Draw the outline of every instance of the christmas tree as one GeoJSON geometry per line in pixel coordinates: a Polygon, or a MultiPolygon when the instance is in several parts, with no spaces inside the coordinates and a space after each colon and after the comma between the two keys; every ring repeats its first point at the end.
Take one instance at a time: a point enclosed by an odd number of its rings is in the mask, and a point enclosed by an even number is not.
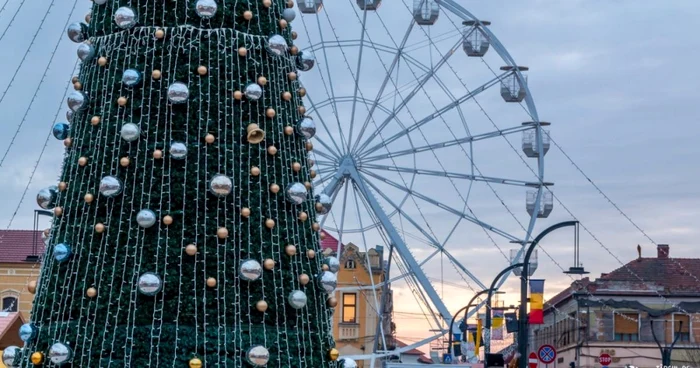
{"type": "Polygon", "coordinates": [[[41,274],[37,282],[28,286],[36,295],[30,322],[19,331],[25,347],[6,349],[2,360],[10,367],[58,366],[77,367],[336,367],[338,355],[331,333],[331,314],[337,302],[329,296],[336,285],[337,259],[324,259],[319,249],[319,224],[314,221],[317,211],[329,210],[312,195],[313,162],[308,157],[315,128],[301,101],[305,93],[297,74],[313,67],[313,57],[293,46],[294,3],[281,0],[95,0],[86,22],[70,25],[67,36],[79,44],[77,54],[83,63],[68,99],[69,122],[54,125],[54,135],[65,142],[66,154],[59,184],[41,191],[37,198],[41,207],[55,211],[41,274]]]}

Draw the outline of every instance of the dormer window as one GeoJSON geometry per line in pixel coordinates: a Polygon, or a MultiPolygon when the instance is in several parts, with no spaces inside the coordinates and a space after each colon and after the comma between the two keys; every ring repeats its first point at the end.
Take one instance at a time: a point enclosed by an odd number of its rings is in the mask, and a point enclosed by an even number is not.
{"type": "Polygon", "coordinates": [[[345,264],[345,269],[355,269],[356,267],[355,261],[353,260],[347,260],[345,264]]]}

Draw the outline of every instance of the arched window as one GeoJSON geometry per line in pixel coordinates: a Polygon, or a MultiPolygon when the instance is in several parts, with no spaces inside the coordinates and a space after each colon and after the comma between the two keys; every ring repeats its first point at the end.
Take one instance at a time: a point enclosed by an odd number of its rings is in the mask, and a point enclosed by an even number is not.
{"type": "Polygon", "coordinates": [[[18,310],[18,298],[14,296],[6,296],[2,298],[2,311],[7,312],[17,312],[18,310]]]}
{"type": "Polygon", "coordinates": [[[345,268],[348,269],[354,269],[356,268],[355,261],[353,260],[347,260],[345,264],[345,268]]]}

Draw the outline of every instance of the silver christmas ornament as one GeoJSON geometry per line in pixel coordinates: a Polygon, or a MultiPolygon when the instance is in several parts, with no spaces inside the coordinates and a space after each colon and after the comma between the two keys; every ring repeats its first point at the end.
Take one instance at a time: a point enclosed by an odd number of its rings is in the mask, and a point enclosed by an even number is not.
{"type": "Polygon", "coordinates": [[[230,194],[233,188],[233,185],[231,179],[224,175],[218,174],[213,177],[210,182],[210,191],[218,197],[224,197],[230,194]]]}
{"type": "Polygon", "coordinates": [[[132,142],[138,139],[140,135],[140,130],[139,126],[133,123],[127,123],[122,126],[121,133],[121,138],[128,142],[132,142]]]}
{"type": "Polygon", "coordinates": [[[319,276],[319,283],[325,292],[329,294],[333,293],[337,286],[337,276],[335,273],[328,271],[323,271],[319,276]]]}
{"type": "Polygon", "coordinates": [[[342,366],[345,368],[358,368],[356,361],[350,358],[342,358],[338,360],[340,361],[338,362],[342,362],[342,366]]]}
{"type": "Polygon", "coordinates": [[[259,279],[262,275],[263,270],[261,264],[257,261],[252,259],[248,259],[241,262],[241,266],[240,273],[241,278],[247,281],[254,281],[259,279]]]}
{"type": "Polygon", "coordinates": [[[94,58],[96,51],[95,52],[95,48],[92,44],[84,43],[83,43],[78,46],[77,53],[77,55],[80,60],[84,62],[88,62],[93,58],[94,58]]]}
{"type": "Polygon", "coordinates": [[[153,210],[147,209],[143,209],[138,212],[136,218],[138,225],[144,228],[150,228],[156,223],[157,219],[156,215],[153,210]]]}
{"type": "Polygon", "coordinates": [[[70,109],[75,112],[82,110],[86,108],[88,104],[88,99],[87,95],[83,92],[79,91],[74,91],[67,97],[67,104],[70,109]]]}
{"type": "Polygon", "coordinates": [[[58,190],[57,186],[50,186],[40,190],[37,194],[36,200],[38,205],[43,209],[52,209],[56,206],[56,202],[58,194],[58,190]]]}
{"type": "Polygon", "coordinates": [[[87,36],[88,27],[86,24],[77,22],[69,25],[67,29],[67,34],[70,40],[74,42],[79,43],[83,42],[87,39],[86,34],[87,36]]]}
{"type": "Polygon", "coordinates": [[[69,134],[69,125],[65,123],[57,123],[53,125],[52,131],[53,135],[56,139],[61,140],[68,138],[69,134]]]}
{"type": "Polygon", "coordinates": [[[128,69],[124,71],[122,78],[122,83],[123,83],[127,86],[132,87],[140,83],[141,79],[141,73],[138,71],[134,69],[128,69]]]}
{"type": "Polygon", "coordinates": [[[282,36],[278,35],[274,35],[269,38],[267,47],[270,52],[275,55],[278,56],[285,54],[288,50],[288,45],[286,41],[282,36]]]}
{"type": "Polygon", "coordinates": [[[300,309],[306,306],[307,301],[307,297],[305,293],[304,292],[299,290],[294,290],[296,291],[291,292],[288,297],[288,301],[291,307],[295,309],[300,309]]]}
{"type": "Polygon", "coordinates": [[[288,22],[292,22],[295,18],[296,17],[296,13],[294,10],[294,9],[289,8],[285,8],[282,14],[282,18],[288,22]]]}
{"type": "Polygon", "coordinates": [[[187,148],[185,144],[181,142],[173,142],[171,145],[170,149],[170,153],[172,158],[180,160],[185,158],[187,154],[187,148]]]}
{"type": "Polygon", "coordinates": [[[131,28],[136,25],[137,20],[135,11],[129,7],[120,7],[115,11],[114,18],[115,22],[119,28],[123,29],[127,29],[131,28]]]}
{"type": "Polygon", "coordinates": [[[308,194],[306,186],[302,183],[296,182],[297,183],[292,183],[288,185],[285,191],[286,196],[289,201],[297,205],[304,203],[306,201],[308,194]]]}
{"type": "Polygon", "coordinates": [[[324,258],[324,264],[328,266],[330,271],[334,273],[337,273],[340,269],[340,263],[338,259],[338,258],[331,256],[324,258]]]}
{"type": "Polygon", "coordinates": [[[156,294],[162,289],[163,285],[161,278],[157,275],[148,271],[147,273],[142,274],[139,278],[137,287],[140,292],[145,295],[151,296],[156,294]]]}
{"type": "Polygon", "coordinates": [[[122,189],[122,184],[120,180],[116,177],[112,176],[105,176],[101,181],[99,187],[99,191],[103,196],[108,197],[113,197],[121,193],[122,189]]]}
{"type": "Polygon", "coordinates": [[[297,62],[299,70],[305,72],[310,71],[314,67],[315,63],[315,59],[314,54],[310,51],[302,51],[297,57],[297,62]]]}
{"type": "Polygon", "coordinates": [[[59,243],[54,246],[54,250],[53,253],[54,259],[58,262],[63,262],[67,260],[72,254],[72,250],[70,246],[68,244],[64,243],[59,243]]]}
{"type": "Polygon", "coordinates": [[[263,91],[261,86],[256,83],[252,83],[247,85],[244,92],[246,97],[247,98],[251,100],[257,100],[262,97],[263,91]]]}
{"type": "Polygon", "coordinates": [[[108,1],[106,0],[93,0],[94,3],[98,5],[103,5],[108,1]]]}
{"type": "Polygon", "coordinates": [[[319,206],[316,206],[316,210],[318,214],[326,214],[331,210],[332,204],[332,200],[328,195],[324,193],[321,193],[315,196],[316,204],[321,204],[320,209],[319,211],[319,206]]]}
{"type": "Polygon", "coordinates": [[[66,118],[70,123],[72,120],[74,112],[72,110],[68,110],[66,113],[66,118]]]}
{"type": "Polygon", "coordinates": [[[20,348],[16,346],[7,346],[9,347],[5,348],[2,354],[2,360],[4,365],[9,368],[13,368],[17,367],[14,363],[17,356],[19,352],[20,348]]]}
{"type": "Polygon", "coordinates": [[[169,86],[167,94],[170,102],[174,104],[178,104],[186,102],[189,96],[189,90],[187,86],[183,83],[179,82],[175,82],[169,86]]]}
{"type": "Polygon", "coordinates": [[[218,8],[217,4],[215,0],[198,0],[195,7],[197,15],[198,15],[202,18],[206,19],[211,18],[216,14],[218,8]]]}
{"type": "Polygon", "coordinates": [[[248,362],[255,367],[264,367],[268,362],[270,358],[269,351],[264,347],[259,345],[249,348],[246,354],[246,358],[248,362]]]}
{"type": "Polygon", "coordinates": [[[59,365],[59,366],[69,362],[73,357],[73,353],[72,349],[65,344],[59,342],[55,343],[50,347],[48,355],[49,360],[54,364],[59,365]]]}
{"type": "Polygon", "coordinates": [[[20,339],[26,343],[33,339],[36,335],[37,334],[37,330],[35,326],[31,323],[25,323],[20,327],[19,331],[19,335],[20,339]]]}
{"type": "Polygon", "coordinates": [[[315,123],[311,117],[305,116],[297,122],[296,128],[297,132],[303,136],[307,139],[314,137],[316,132],[316,128],[315,123]]]}

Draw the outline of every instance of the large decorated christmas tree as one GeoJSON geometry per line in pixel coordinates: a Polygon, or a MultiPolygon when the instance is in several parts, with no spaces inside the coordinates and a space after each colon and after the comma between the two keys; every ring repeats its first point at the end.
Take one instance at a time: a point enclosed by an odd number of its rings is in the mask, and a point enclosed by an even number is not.
{"type": "Polygon", "coordinates": [[[315,128],[301,101],[305,93],[297,74],[313,67],[313,57],[292,45],[297,35],[291,30],[294,3],[281,0],[96,0],[84,24],[72,24],[67,35],[78,44],[78,56],[83,62],[68,100],[69,122],[54,125],[54,135],[65,142],[66,154],[59,184],[38,193],[39,206],[55,211],[40,279],[28,286],[36,295],[30,322],[19,332],[26,346],[6,349],[2,360],[10,367],[58,366],[67,367],[333,367],[338,365],[330,323],[335,300],[329,296],[336,284],[337,260],[321,258],[316,212],[328,209],[315,201],[310,183],[315,174],[309,155],[315,128]]]}

